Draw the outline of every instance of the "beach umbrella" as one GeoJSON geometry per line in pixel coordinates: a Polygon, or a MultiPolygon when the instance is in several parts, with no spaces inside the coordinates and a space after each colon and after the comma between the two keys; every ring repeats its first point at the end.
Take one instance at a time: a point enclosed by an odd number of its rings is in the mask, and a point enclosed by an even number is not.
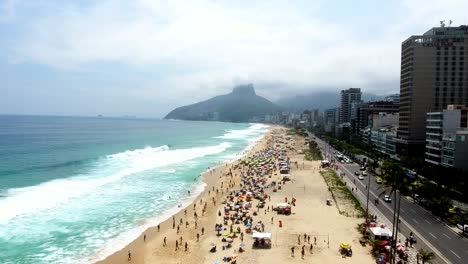
{"type": "Polygon", "coordinates": [[[340,246],[341,248],[346,249],[351,249],[351,245],[348,243],[341,243],[340,246]]]}
{"type": "Polygon", "coordinates": [[[222,229],[223,228],[219,227],[218,226],[217,231],[222,231],[222,229]]]}
{"type": "Polygon", "coordinates": [[[240,245],[241,249],[243,247],[245,247],[245,245],[246,244],[242,243],[240,245]]]}
{"type": "Polygon", "coordinates": [[[385,241],[380,241],[382,242],[378,245],[382,246],[385,246],[389,244],[389,241],[383,240],[385,241]]]}
{"type": "Polygon", "coordinates": [[[247,227],[251,227],[252,225],[252,223],[247,223],[246,225],[247,227]]]}

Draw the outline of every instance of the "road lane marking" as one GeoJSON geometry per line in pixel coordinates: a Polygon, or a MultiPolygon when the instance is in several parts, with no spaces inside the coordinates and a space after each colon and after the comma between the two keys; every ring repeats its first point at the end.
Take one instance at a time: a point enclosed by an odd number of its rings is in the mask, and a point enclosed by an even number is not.
{"type": "Polygon", "coordinates": [[[436,239],[438,238],[430,232],[429,233],[430,235],[436,239]]]}
{"type": "Polygon", "coordinates": [[[461,259],[462,258],[458,255],[452,250],[450,250],[457,258],[461,259]]]}
{"type": "Polygon", "coordinates": [[[443,233],[443,235],[449,239],[451,239],[447,234],[443,233]]]}
{"type": "Polygon", "coordinates": [[[426,221],[429,225],[430,224],[432,223],[426,219],[425,218],[425,223],[426,221]]]}
{"type": "MultiPolygon", "coordinates": [[[[414,234],[420,238],[431,250],[445,263],[451,263],[440,251],[425,239],[423,235],[422,235],[417,231],[416,231],[414,227],[407,222],[402,218],[401,217],[401,222],[409,228],[413,229],[414,234]]],[[[352,173],[345,167],[341,165],[343,164],[339,164],[342,169],[346,170],[349,174],[348,173],[349,178],[352,178],[352,173]]],[[[380,214],[390,222],[380,208],[375,207],[376,211],[380,212],[380,214]]],[[[391,213],[393,209],[388,206],[387,204],[383,204],[391,213]]],[[[369,193],[375,197],[377,197],[377,196],[371,189],[369,193]]],[[[365,185],[361,182],[359,181],[364,188],[365,185]]],[[[361,190],[363,191],[363,196],[365,191],[367,190],[361,190]]],[[[416,212],[412,209],[409,209],[414,212],[416,212]]],[[[454,232],[455,233],[454,231],[450,229],[450,231],[454,232]]],[[[413,221],[417,221],[415,220],[413,219],[413,221]]]]}
{"type": "Polygon", "coordinates": [[[414,228],[407,222],[403,219],[401,219],[401,222],[409,228],[411,228],[416,236],[426,244],[441,260],[446,263],[452,263],[435,247],[430,243],[414,228]]]}
{"type": "Polygon", "coordinates": [[[417,224],[419,224],[419,222],[413,218],[412,220],[417,224]]]}

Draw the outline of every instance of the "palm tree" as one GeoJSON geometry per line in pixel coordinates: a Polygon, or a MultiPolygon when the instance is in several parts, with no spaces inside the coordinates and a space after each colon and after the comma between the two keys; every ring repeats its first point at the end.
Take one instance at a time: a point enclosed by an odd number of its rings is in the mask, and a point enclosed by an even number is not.
{"type": "Polygon", "coordinates": [[[436,257],[435,256],[434,252],[428,251],[429,250],[420,249],[418,252],[418,253],[423,264],[428,263],[432,263],[431,260],[432,260],[436,257]]]}
{"type": "Polygon", "coordinates": [[[396,259],[395,257],[396,253],[396,243],[398,235],[398,230],[401,200],[401,191],[408,187],[407,185],[408,179],[405,170],[398,164],[394,162],[385,162],[382,167],[383,175],[383,186],[390,190],[390,197],[393,193],[394,200],[393,221],[392,220],[393,227],[392,232],[392,243],[390,255],[391,257],[391,263],[395,263],[396,259]]]}

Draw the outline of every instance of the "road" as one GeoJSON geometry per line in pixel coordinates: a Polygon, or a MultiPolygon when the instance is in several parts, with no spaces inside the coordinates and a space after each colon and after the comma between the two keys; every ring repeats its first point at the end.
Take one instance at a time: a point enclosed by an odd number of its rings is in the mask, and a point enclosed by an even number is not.
{"type": "MultiPolygon", "coordinates": [[[[410,232],[413,232],[418,242],[416,246],[424,249],[433,251],[438,256],[432,263],[468,263],[468,240],[456,232],[425,209],[415,203],[412,198],[402,196],[401,200],[400,215],[400,232],[408,237],[410,232]]],[[[353,181],[358,189],[367,194],[366,186],[368,182],[367,177],[371,177],[370,184],[370,197],[369,202],[373,203],[375,199],[379,199],[378,209],[390,222],[393,218],[393,203],[387,203],[383,201],[383,196],[382,192],[386,191],[382,185],[375,182],[375,178],[370,174],[361,181],[354,173],[360,170],[360,166],[355,163],[351,164],[339,164],[339,169],[346,173],[346,177],[353,181]]],[[[328,157],[333,157],[334,149],[322,140],[316,138],[315,140],[328,157]]]]}

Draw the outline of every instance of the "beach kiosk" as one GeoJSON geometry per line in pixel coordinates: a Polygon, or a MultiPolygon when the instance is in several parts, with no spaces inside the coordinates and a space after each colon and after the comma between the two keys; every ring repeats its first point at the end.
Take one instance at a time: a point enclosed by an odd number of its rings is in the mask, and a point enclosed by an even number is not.
{"type": "Polygon", "coordinates": [[[253,248],[264,248],[268,249],[271,248],[271,241],[272,235],[271,233],[255,232],[254,234],[253,232],[252,238],[254,239],[253,248]]]}
{"type": "Polygon", "coordinates": [[[392,231],[382,224],[382,225],[374,227],[370,227],[369,230],[370,228],[371,239],[374,240],[390,240],[392,236],[392,231]]]}
{"type": "Polygon", "coordinates": [[[327,160],[322,160],[321,163],[321,167],[324,168],[329,167],[330,166],[330,162],[327,160]]]}
{"type": "Polygon", "coordinates": [[[287,203],[278,203],[275,208],[272,209],[275,210],[276,210],[278,214],[282,214],[287,215],[291,214],[291,205],[287,203]]]}

